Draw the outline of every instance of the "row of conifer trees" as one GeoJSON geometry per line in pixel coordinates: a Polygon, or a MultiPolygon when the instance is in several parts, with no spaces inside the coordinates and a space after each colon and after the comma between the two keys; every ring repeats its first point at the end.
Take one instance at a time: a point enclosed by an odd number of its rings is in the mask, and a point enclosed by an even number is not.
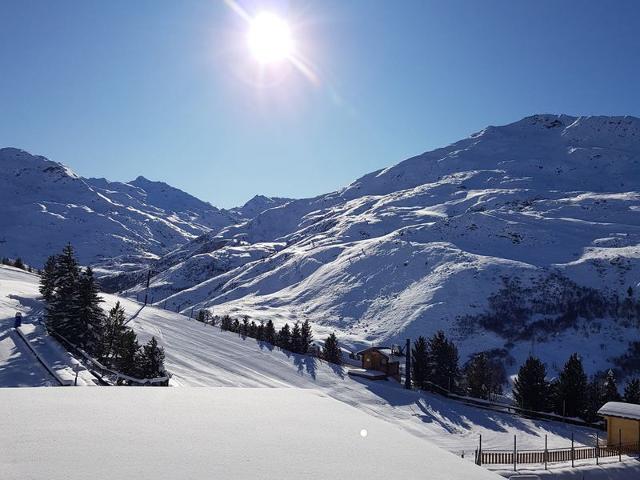
{"type": "MultiPolygon", "coordinates": [[[[548,379],[546,367],[541,360],[531,355],[520,368],[513,389],[513,396],[517,404],[524,409],[541,412],[551,412],[564,416],[581,418],[588,421],[597,421],[597,410],[607,402],[623,400],[632,403],[640,403],[640,380],[636,378],[629,381],[624,391],[624,395],[620,395],[613,371],[594,375],[590,380],[586,375],[579,355],[575,353],[569,357],[556,379],[548,379]]],[[[505,381],[504,368],[485,353],[476,354],[460,369],[458,351],[454,343],[447,338],[443,332],[439,331],[430,338],[420,337],[414,342],[411,350],[412,362],[412,382],[415,387],[427,390],[444,390],[454,393],[482,399],[489,399],[502,392],[502,386],[505,381]]]]}
{"type": "MultiPolygon", "coordinates": [[[[256,322],[245,316],[241,321],[237,318],[232,318],[228,315],[221,317],[211,316],[207,310],[200,310],[196,316],[196,320],[216,326],[218,323],[221,330],[237,333],[243,337],[249,337],[269,344],[294,353],[301,354],[317,353],[311,349],[313,337],[311,326],[308,319],[301,323],[297,320],[291,328],[287,322],[278,331],[271,320],[256,322]]],[[[341,364],[342,360],[340,347],[336,336],[333,332],[325,341],[322,349],[319,353],[320,357],[332,363],[341,364]]]]}
{"type": "Polygon", "coordinates": [[[497,362],[491,359],[484,353],[475,354],[461,369],[459,365],[458,349],[455,344],[445,336],[444,331],[439,331],[429,338],[421,336],[414,342],[411,350],[412,382],[415,387],[427,390],[433,389],[442,390],[484,399],[488,399],[493,396],[502,393],[502,386],[504,379],[503,370],[497,362]]]}
{"type": "Polygon", "coordinates": [[[119,302],[106,314],[100,305],[103,301],[99,294],[99,288],[90,266],[84,269],[80,267],[70,244],[63,248],[62,254],[49,256],[41,273],[40,284],[40,291],[46,303],[46,323],[48,329],[100,361],[104,365],[130,377],[147,379],[164,377],[167,375],[164,365],[164,352],[153,336],[146,345],[140,346],[134,331],[126,325],[125,312],[119,302]]]}
{"type": "Polygon", "coordinates": [[[594,421],[598,419],[597,412],[606,402],[623,400],[630,403],[640,404],[640,379],[634,378],[629,380],[624,390],[624,395],[619,394],[614,371],[602,372],[589,378],[585,372],[579,355],[575,353],[569,357],[556,379],[548,380],[546,366],[540,359],[530,356],[520,368],[517,377],[514,381],[513,396],[519,406],[525,409],[546,412],[553,412],[563,416],[583,418],[588,421],[594,421]]]}

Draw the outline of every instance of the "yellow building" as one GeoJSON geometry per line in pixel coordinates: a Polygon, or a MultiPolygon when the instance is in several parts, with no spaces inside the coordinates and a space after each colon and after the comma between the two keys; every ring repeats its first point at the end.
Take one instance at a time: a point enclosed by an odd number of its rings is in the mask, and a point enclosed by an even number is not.
{"type": "Polygon", "coordinates": [[[607,445],[614,446],[619,444],[628,445],[633,444],[638,445],[640,442],[640,405],[621,402],[607,402],[597,413],[606,419],[607,433],[607,445]]]}

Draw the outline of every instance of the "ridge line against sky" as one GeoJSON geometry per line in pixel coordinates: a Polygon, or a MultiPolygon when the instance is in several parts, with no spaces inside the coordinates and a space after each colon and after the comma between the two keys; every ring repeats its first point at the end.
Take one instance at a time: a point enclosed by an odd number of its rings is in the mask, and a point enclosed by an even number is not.
{"type": "Polygon", "coordinates": [[[335,191],[363,175],[435,148],[446,146],[490,125],[508,124],[535,113],[565,113],[573,115],[640,115],[640,93],[633,83],[640,77],[640,59],[628,53],[640,51],[640,39],[635,30],[640,21],[640,2],[622,0],[612,4],[596,1],[535,2],[409,1],[397,4],[360,0],[338,1],[235,0],[250,15],[269,8],[288,20],[299,51],[317,78],[313,82],[292,68],[280,68],[266,84],[258,82],[246,45],[247,23],[221,1],[172,2],[167,0],[115,1],[101,4],[70,0],[55,3],[35,0],[28,2],[8,1],[0,4],[0,62],[11,67],[0,79],[0,145],[17,147],[68,165],[83,177],[104,177],[114,181],[130,181],[139,175],[168,183],[218,207],[239,206],[256,194],[300,198],[335,191]]]}

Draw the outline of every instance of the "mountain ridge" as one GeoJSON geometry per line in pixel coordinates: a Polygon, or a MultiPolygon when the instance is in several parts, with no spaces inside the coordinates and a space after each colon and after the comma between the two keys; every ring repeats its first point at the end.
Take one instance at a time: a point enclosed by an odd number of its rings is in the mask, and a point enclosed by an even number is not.
{"type": "MultiPolygon", "coordinates": [[[[640,119],[633,117],[578,117],[546,114],[530,116],[505,126],[489,127],[448,146],[422,154],[363,176],[338,191],[306,199],[297,199],[260,213],[253,218],[204,235],[196,242],[208,246],[195,251],[187,246],[172,253],[172,265],[152,279],[150,290],[157,304],[185,312],[204,307],[218,314],[245,315],[278,323],[309,319],[321,336],[335,330],[343,341],[355,348],[375,342],[397,343],[442,329],[459,343],[463,358],[483,348],[517,363],[531,351],[531,341],[547,357],[560,364],[567,344],[578,350],[587,345],[586,360],[590,371],[616,366],[616,359],[625,354],[635,327],[618,305],[626,302],[626,291],[631,287],[636,308],[640,260],[640,192],[640,119]],[[500,304],[500,297],[515,298],[527,305],[521,310],[500,304]],[[549,336],[542,325],[557,325],[555,336],[549,336]],[[566,319],[567,309],[582,312],[570,321],[566,319]],[[559,300],[550,303],[539,291],[559,300]],[[595,343],[608,346],[604,354],[595,343]]],[[[127,290],[131,296],[142,290],[140,286],[127,290]]]]}

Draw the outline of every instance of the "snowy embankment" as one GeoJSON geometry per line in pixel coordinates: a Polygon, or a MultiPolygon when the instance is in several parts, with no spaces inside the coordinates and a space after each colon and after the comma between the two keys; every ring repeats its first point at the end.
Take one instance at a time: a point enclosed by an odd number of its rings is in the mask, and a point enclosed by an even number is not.
{"type": "Polygon", "coordinates": [[[37,284],[38,280],[35,275],[10,267],[0,266],[0,386],[44,386],[56,384],[56,380],[38,361],[34,355],[13,328],[15,312],[21,312],[24,316],[31,311],[31,307],[21,303],[21,299],[34,299],[38,294],[37,284]]]}
{"type": "Polygon", "coordinates": [[[46,333],[38,318],[42,311],[42,304],[37,300],[38,292],[38,277],[34,274],[10,267],[0,266],[0,386],[24,386],[69,385],[76,383],[81,386],[94,386],[98,383],[95,377],[79,362],[46,333]],[[14,329],[14,317],[17,311],[23,314],[23,323],[18,329],[14,329]]]}
{"type": "Polygon", "coordinates": [[[162,388],[107,388],[103,389],[45,389],[33,390],[13,389],[0,391],[0,431],[12,433],[0,436],[0,469],[3,479],[44,478],[53,480],[133,478],[158,480],[184,478],[259,479],[324,479],[337,477],[360,479],[425,478],[436,480],[496,480],[498,476],[410,435],[393,425],[376,419],[316,391],[297,389],[246,389],[224,388],[180,389],[162,388]],[[107,458],[98,452],[108,452],[107,458]]]}

